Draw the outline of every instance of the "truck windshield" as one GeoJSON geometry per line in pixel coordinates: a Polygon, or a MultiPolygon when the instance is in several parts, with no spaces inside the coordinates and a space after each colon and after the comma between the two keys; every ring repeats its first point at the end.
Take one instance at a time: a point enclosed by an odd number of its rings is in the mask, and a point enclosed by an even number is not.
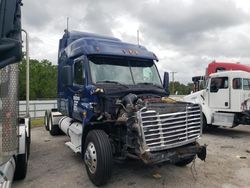
{"type": "Polygon", "coordinates": [[[142,61],[136,60],[116,59],[106,58],[90,58],[89,62],[90,66],[91,74],[93,83],[102,83],[107,82],[119,83],[128,85],[141,84],[150,84],[154,85],[161,86],[161,81],[156,67],[153,61],[151,60],[146,60],[142,61]]]}
{"type": "Polygon", "coordinates": [[[250,90],[250,79],[245,79],[247,78],[243,79],[243,89],[246,90],[250,90]]]}

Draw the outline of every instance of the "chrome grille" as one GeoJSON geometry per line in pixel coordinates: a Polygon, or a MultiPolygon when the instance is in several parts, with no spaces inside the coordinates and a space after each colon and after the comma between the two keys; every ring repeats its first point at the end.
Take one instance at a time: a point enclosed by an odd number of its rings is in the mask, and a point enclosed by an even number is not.
{"type": "Polygon", "coordinates": [[[142,127],[142,135],[145,143],[148,147],[150,151],[154,151],[166,149],[183,145],[195,141],[201,134],[201,111],[199,105],[187,104],[186,106],[186,110],[182,112],[169,113],[163,114],[158,114],[156,110],[148,110],[144,108],[139,111],[137,115],[139,120],[142,127]]]}

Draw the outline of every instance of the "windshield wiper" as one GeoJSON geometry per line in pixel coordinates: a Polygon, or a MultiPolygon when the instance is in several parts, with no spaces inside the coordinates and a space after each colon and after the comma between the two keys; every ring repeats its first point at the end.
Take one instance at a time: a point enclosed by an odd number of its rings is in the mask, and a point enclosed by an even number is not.
{"type": "Polygon", "coordinates": [[[128,86],[116,81],[105,80],[103,81],[98,81],[95,83],[111,83],[115,84],[126,87],[126,88],[130,88],[128,86]]]}
{"type": "Polygon", "coordinates": [[[137,85],[150,85],[163,89],[163,87],[159,85],[153,83],[147,82],[139,82],[141,83],[137,83],[137,85]]]}

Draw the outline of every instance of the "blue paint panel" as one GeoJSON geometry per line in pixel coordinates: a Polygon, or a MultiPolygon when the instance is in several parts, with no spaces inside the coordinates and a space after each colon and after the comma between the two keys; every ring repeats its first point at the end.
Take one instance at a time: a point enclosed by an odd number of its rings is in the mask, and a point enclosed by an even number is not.
{"type": "Polygon", "coordinates": [[[59,54],[59,56],[65,51],[68,57],[71,58],[77,57],[81,55],[109,55],[129,57],[134,57],[138,58],[158,60],[158,59],[155,54],[147,50],[145,47],[128,43],[125,43],[115,38],[97,35],[88,33],[78,32],[67,32],[69,33],[65,33],[63,37],[60,41],[59,54]]]}

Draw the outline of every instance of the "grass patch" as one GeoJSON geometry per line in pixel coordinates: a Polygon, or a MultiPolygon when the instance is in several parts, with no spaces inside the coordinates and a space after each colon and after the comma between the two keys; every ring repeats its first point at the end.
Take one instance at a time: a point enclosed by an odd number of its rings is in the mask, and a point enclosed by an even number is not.
{"type": "Polygon", "coordinates": [[[32,129],[34,127],[44,126],[44,118],[39,118],[35,119],[32,119],[31,121],[31,125],[32,129]]]}

